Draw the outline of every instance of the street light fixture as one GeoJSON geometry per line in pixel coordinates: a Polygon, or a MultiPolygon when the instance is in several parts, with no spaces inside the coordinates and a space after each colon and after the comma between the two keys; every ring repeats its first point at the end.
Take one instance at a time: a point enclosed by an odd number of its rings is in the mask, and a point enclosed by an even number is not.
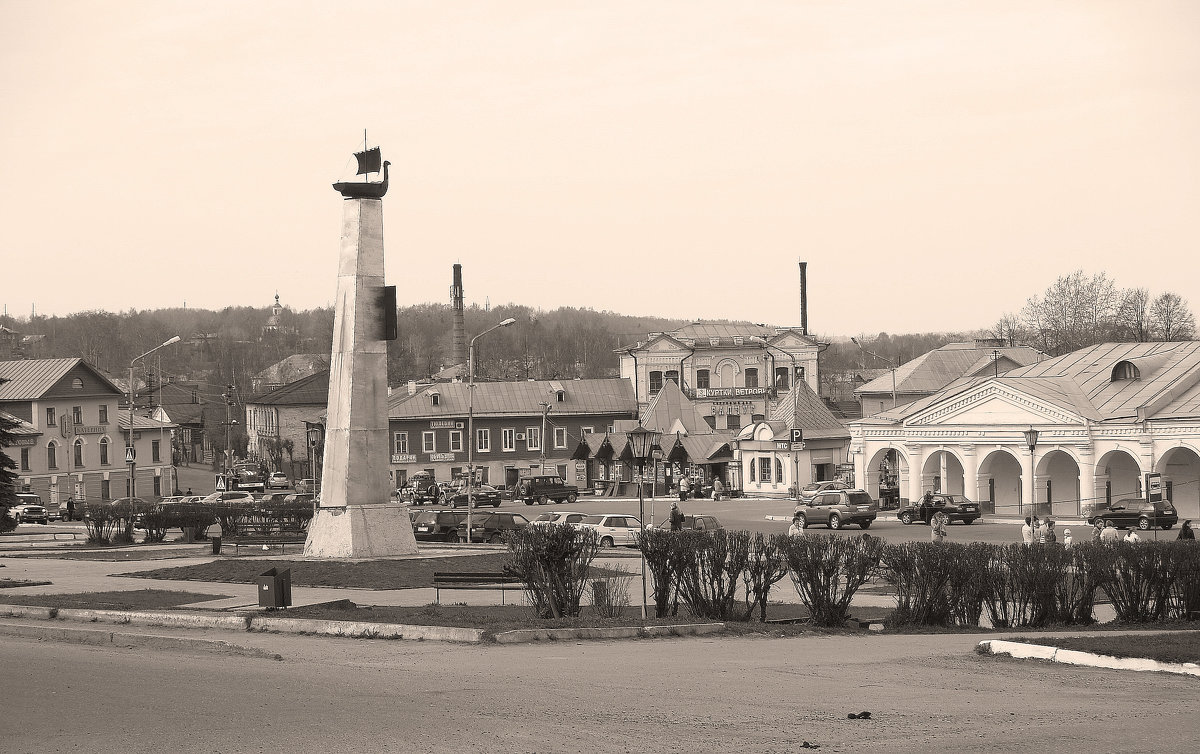
{"type": "MultiPolygon", "coordinates": [[[[643,427],[639,421],[638,427],[627,433],[630,450],[638,465],[639,470],[637,482],[639,505],[639,521],[643,532],[645,531],[644,490],[643,486],[645,463],[652,451],[659,443],[660,433],[643,427]]],[[[642,598],[641,613],[642,619],[646,620],[647,592],[647,572],[645,555],[642,551],[641,564],[642,586],[642,598]]]]}
{"type": "Polygon", "coordinates": [[[473,452],[476,442],[473,424],[474,381],[474,349],[476,340],[485,335],[497,329],[510,326],[516,322],[515,318],[507,318],[470,339],[468,353],[469,387],[468,437],[467,439],[468,457],[466,537],[468,544],[471,540],[472,513],[474,506],[474,485],[475,473],[473,458],[473,452]]]}
{"type": "MultiPolygon", "coordinates": [[[[182,339],[178,336],[173,337],[144,353],[135,357],[130,361],[128,377],[128,438],[126,456],[129,469],[128,497],[132,506],[132,500],[136,495],[136,463],[134,449],[134,370],[136,362],[164,347],[175,344],[182,339]]],[[[127,521],[126,535],[132,537],[132,513],[127,521]]]]}
{"type": "Polygon", "coordinates": [[[1036,511],[1036,464],[1035,449],[1037,445],[1039,435],[1039,431],[1030,426],[1023,434],[1031,455],[1031,465],[1030,469],[1031,479],[1031,510],[1030,521],[1032,527],[1032,520],[1036,511]]]}

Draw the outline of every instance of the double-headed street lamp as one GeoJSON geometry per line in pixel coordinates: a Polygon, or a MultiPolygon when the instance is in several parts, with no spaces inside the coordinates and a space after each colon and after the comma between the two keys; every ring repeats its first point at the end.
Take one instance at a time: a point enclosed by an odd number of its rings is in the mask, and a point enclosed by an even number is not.
{"type": "MultiPolygon", "coordinates": [[[[643,489],[645,463],[659,442],[660,433],[643,427],[639,421],[638,427],[627,433],[628,440],[631,452],[638,465],[639,470],[637,482],[639,505],[639,521],[643,532],[645,531],[644,488],[643,489]]],[[[641,616],[644,621],[647,616],[647,570],[644,550],[641,559],[642,595],[641,616]]]]}
{"type": "Polygon", "coordinates": [[[467,507],[466,530],[466,540],[470,543],[472,534],[472,512],[474,505],[474,485],[475,473],[473,459],[473,450],[476,442],[473,423],[474,383],[474,353],[475,341],[481,337],[495,330],[512,325],[516,322],[515,318],[508,318],[478,334],[469,340],[468,357],[469,383],[468,434],[467,442],[468,456],[467,507]]]}

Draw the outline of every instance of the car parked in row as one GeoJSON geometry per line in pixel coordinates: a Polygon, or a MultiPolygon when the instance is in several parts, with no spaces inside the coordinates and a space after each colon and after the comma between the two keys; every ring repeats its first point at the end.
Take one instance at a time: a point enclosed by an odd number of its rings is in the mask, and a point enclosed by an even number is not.
{"type": "Polygon", "coordinates": [[[843,490],[850,489],[850,485],[840,481],[834,480],[823,481],[811,483],[802,487],[799,492],[799,502],[806,505],[812,501],[818,494],[827,490],[843,490]]]}
{"type": "Polygon", "coordinates": [[[552,502],[561,503],[575,503],[578,498],[578,486],[566,484],[561,477],[554,475],[539,475],[529,477],[522,480],[517,484],[516,498],[524,501],[527,506],[536,503],[540,505],[545,505],[552,502]]]}
{"type": "Polygon", "coordinates": [[[271,473],[267,480],[266,485],[267,489],[288,489],[292,486],[286,475],[282,472],[277,471],[271,473]]]}
{"type": "Polygon", "coordinates": [[[824,525],[834,530],[839,529],[848,524],[855,524],[867,530],[878,516],[878,504],[866,491],[853,489],[827,489],[815,495],[809,503],[796,506],[794,516],[802,528],[814,525],[824,525]]]}
{"type": "MultiPolygon", "coordinates": [[[[476,485],[471,492],[475,507],[491,506],[498,509],[502,501],[502,495],[498,490],[489,485],[476,485]]],[[[468,491],[466,487],[455,487],[445,492],[442,498],[442,504],[451,506],[455,508],[468,505],[468,491]]]]}
{"type": "Polygon", "coordinates": [[[935,493],[930,496],[924,496],[914,503],[907,503],[896,514],[898,519],[906,525],[918,521],[928,524],[936,512],[941,511],[949,517],[950,522],[960,521],[964,524],[970,524],[981,516],[980,505],[961,495],[935,493]]]}
{"type": "Polygon", "coordinates": [[[1140,498],[1127,498],[1114,501],[1110,504],[1097,503],[1088,519],[1090,524],[1095,525],[1098,520],[1106,524],[1111,521],[1116,528],[1130,528],[1135,526],[1139,529],[1146,530],[1156,527],[1169,530],[1178,523],[1178,513],[1170,500],[1164,500],[1156,502],[1150,502],[1140,498]]]}
{"type": "Polygon", "coordinates": [[[616,545],[629,546],[636,546],[638,533],[642,527],[640,520],[633,516],[622,514],[601,514],[584,517],[576,526],[592,529],[596,532],[600,546],[611,547],[616,545]]]}
{"type": "MultiPolygon", "coordinates": [[[[710,532],[725,530],[720,521],[715,516],[709,515],[684,515],[682,526],[682,530],[692,530],[710,532]]],[[[658,525],[657,528],[666,530],[670,530],[670,522],[669,518],[658,525]]]]}
{"type": "Polygon", "coordinates": [[[491,512],[489,513],[477,513],[472,516],[470,533],[468,539],[467,524],[464,513],[464,518],[457,528],[458,542],[475,542],[500,543],[508,532],[524,528],[531,523],[526,518],[518,513],[506,512],[491,512]]]}
{"type": "Polygon", "coordinates": [[[458,528],[460,524],[464,524],[467,516],[466,511],[448,510],[423,510],[415,513],[412,519],[414,536],[417,541],[431,541],[458,542],[458,528]]]}
{"type": "Polygon", "coordinates": [[[531,525],[569,524],[574,525],[579,523],[590,514],[583,512],[552,511],[541,514],[531,521],[531,525]]]}

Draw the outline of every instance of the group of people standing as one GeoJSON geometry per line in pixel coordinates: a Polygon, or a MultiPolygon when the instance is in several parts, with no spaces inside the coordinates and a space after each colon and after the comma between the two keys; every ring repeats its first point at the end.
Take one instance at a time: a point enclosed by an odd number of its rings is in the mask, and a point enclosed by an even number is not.
{"type": "MultiPolygon", "coordinates": [[[[1054,544],[1059,541],[1054,528],[1055,522],[1051,517],[1041,520],[1036,516],[1027,516],[1022,527],[1022,540],[1025,545],[1040,544],[1054,544]]],[[[1115,543],[1119,542],[1134,543],[1141,542],[1141,537],[1133,527],[1123,536],[1112,521],[1103,521],[1097,517],[1091,529],[1090,538],[1093,542],[1115,543]]],[[[1195,535],[1190,520],[1183,520],[1177,539],[1182,540],[1195,540],[1195,535]]],[[[1071,530],[1068,528],[1063,530],[1063,544],[1069,548],[1074,542],[1071,530]]]]}

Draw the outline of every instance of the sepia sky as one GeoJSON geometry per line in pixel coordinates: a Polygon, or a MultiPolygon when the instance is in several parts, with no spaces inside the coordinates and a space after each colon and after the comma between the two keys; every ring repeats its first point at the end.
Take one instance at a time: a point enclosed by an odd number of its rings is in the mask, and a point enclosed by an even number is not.
{"type": "Polygon", "coordinates": [[[984,328],[1075,268],[1106,272],[1121,286],[1174,291],[1200,305],[1200,3],[1175,1],[932,0],[861,2],[616,2],[162,2],[0,0],[0,304],[13,316],[167,307],[266,306],[275,293],[297,310],[333,302],[342,200],[329,184],[353,176],[352,157],[365,129],[393,166],[384,208],[388,282],[399,286],[399,303],[447,302],[453,262],[463,263],[467,304],[516,302],[546,309],[565,305],[686,319],[730,318],[799,324],[798,259],[809,262],[809,329],[824,336],[984,328]]]}

